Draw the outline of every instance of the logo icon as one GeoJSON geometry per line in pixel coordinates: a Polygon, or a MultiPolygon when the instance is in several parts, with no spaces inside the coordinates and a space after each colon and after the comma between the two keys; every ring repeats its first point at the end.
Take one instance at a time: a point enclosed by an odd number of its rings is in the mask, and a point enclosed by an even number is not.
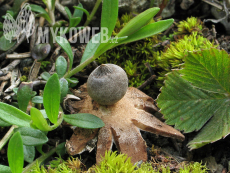
{"type": "Polygon", "coordinates": [[[20,37],[23,34],[25,34],[27,38],[27,42],[29,42],[28,38],[32,35],[35,29],[35,18],[31,10],[31,8],[29,4],[27,3],[25,3],[19,13],[16,19],[16,21],[8,12],[6,15],[3,25],[3,29],[5,38],[11,42],[12,40],[17,39],[18,42],[20,37]]]}

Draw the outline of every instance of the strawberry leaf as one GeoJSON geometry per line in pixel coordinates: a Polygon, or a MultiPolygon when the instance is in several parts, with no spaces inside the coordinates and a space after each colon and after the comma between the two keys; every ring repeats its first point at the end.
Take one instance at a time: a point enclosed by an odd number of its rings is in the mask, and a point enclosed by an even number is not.
{"type": "Polygon", "coordinates": [[[230,63],[229,56],[224,50],[211,49],[209,50],[204,50],[196,52],[190,52],[186,58],[184,68],[178,72],[174,71],[168,75],[164,86],[161,91],[161,93],[158,97],[157,101],[158,105],[161,109],[161,111],[166,119],[166,124],[175,125],[175,128],[182,130],[187,133],[195,130],[199,130],[202,128],[201,132],[188,144],[191,149],[195,149],[212,142],[214,142],[226,136],[230,133],[230,114],[229,107],[230,103],[229,86],[230,88],[229,81],[230,81],[229,68],[230,63]]]}

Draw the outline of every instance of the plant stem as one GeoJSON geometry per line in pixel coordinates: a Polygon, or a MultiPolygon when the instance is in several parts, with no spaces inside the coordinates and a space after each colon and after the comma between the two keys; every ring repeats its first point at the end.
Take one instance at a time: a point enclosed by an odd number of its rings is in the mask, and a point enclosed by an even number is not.
{"type": "Polygon", "coordinates": [[[11,127],[5,135],[0,142],[0,151],[8,141],[13,134],[14,133],[14,129],[18,127],[19,126],[13,125],[11,127]]]}
{"type": "Polygon", "coordinates": [[[68,78],[74,75],[74,74],[79,72],[80,71],[86,66],[90,63],[94,61],[97,56],[95,58],[95,55],[93,56],[82,63],[80,64],[69,72],[64,75],[64,78],[68,78]]]}
{"type": "Polygon", "coordinates": [[[98,8],[102,0],[97,0],[93,9],[90,15],[87,19],[84,25],[85,26],[86,26],[90,23],[98,8]]]}
{"type": "Polygon", "coordinates": [[[41,156],[30,164],[24,168],[23,172],[21,173],[30,173],[34,167],[36,167],[37,164],[40,166],[43,162],[51,156],[58,150],[64,147],[62,146],[65,146],[65,143],[62,143],[60,144],[56,147],[51,150],[47,153],[45,153],[45,154],[41,156]]]}

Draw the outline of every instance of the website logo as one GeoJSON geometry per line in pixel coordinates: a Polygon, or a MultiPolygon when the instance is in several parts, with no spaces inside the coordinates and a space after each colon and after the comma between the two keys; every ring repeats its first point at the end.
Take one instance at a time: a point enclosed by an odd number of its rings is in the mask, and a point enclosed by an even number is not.
{"type": "Polygon", "coordinates": [[[27,42],[29,42],[28,38],[32,35],[35,29],[35,17],[31,10],[31,8],[29,4],[27,3],[25,3],[19,13],[16,19],[16,21],[8,12],[6,15],[3,25],[3,29],[5,38],[11,42],[12,40],[17,39],[17,41],[19,41],[19,37],[23,34],[25,34],[27,39],[27,42]]]}

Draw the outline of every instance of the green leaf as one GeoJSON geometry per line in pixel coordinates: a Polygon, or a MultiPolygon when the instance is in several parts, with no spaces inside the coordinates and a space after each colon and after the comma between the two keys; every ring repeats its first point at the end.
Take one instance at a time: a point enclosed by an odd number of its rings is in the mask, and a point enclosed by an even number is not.
{"type": "Polygon", "coordinates": [[[75,8],[73,15],[73,17],[77,17],[82,18],[83,14],[83,11],[81,9],[84,9],[82,4],[80,3],[79,2],[78,7],[80,7],[80,9],[77,9],[75,8]]]}
{"type": "Polygon", "coordinates": [[[23,111],[24,112],[28,111],[27,110],[27,107],[32,96],[33,87],[33,83],[31,82],[22,82],[19,87],[17,93],[17,97],[19,109],[23,111]]]}
{"type": "Polygon", "coordinates": [[[152,36],[161,32],[165,30],[170,27],[173,23],[174,20],[172,19],[166,19],[168,20],[164,20],[149,24],[143,27],[136,32],[128,36],[128,38],[122,41],[117,45],[120,45],[126,43],[132,42],[143,39],[144,38],[146,38],[152,36]]]}
{"type": "Polygon", "coordinates": [[[69,88],[72,88],[76,86],[78,82],[79,82],[77,78],[71,77],[73,78],[66,78],[67,82],[68,80],[69,88]]]}
{"type": "Polygon", "coordinates": [[[66,154],[66,146],[65,148],[66,143],[64,142],[62,143],[57,146],[56,151],[57,155],[63,156],[62,155],[66,154]]]}
{"type": "Polygon", "coordinates": [[[19,131],[21,135],[23,142],[24,145],[33,146],[44,144],[48,141],[48,139],[46,135],[42,132],[40,130],[34,129],[27,127],[22,127],[15,129],[16,132],[19,131]]]}
{"type": "Polygon", "coordinates": [[[52,76],[47,72],[43,72],[41,75],[41,76],[44,80],[48,81],[48,79],[52,76]]]}
{"type": "Polygon", "coordinates": [[[23,146],[22,140],[21,136],[19,132],[16,132],[11,138],[9,142],[8,147],[7,153],[8,161],[10,168],[12,172],[13,173],[22,173],[24,163],[23,146]]]}
{"type": "Polygon", "coordinates": [[[61,94],[61,99],[60,97],[61,102],[63,102],[63,98],[66,97],[67,94],[69,89],[68,85],[68,81],[64,78],[62,78],[59,80],[60,84],[61,94]]]}
{"type": "Polygon", "coordinates": [[[32,107],[30,111],[30,113],[32,121],[32,126],[34,126],[43,131],[50,131],[51,129],[51,128],[48,124],[45,118],[44,118],[42,113],[37,109],[33,107],[32,107]]]}
{"type": "Polygon", "coordinates": [[[32,103],[41,104],[43,103],[43,97],[39,96],[36,96],[32,98],[32,103]]]}
{"type": "Polygon", "coordinates": [[[73,54],[72,49],[68,41],[69,40],[67,40],[63,37],[57,36],[56,39],[57,42],[67,54],[69,58],[70,63],[69,66],[69,70],[68,70],[69,72],[72,68],[73,62],[73,54]]]}
{"type": "MultiPolygon", "coordinates": [[[[160,8],[156,7],[152,8],[151,8],[141,13],[127,23],[123,28],[117,35],[117,37],[119,37],[128,36],[133,34],[138,31],[144,26],[149,23],[152,18],[159,12],[160,8]]],[[[151,31],[150,29],[149,31],[151,31]]]]}
{"type": "Polygon", "coordinates": [[[66,7],[64,8],[69,18],[69,21],[72,17],[72,15],[68,7],[66,7]]]}
{"type": "MultiPolygon", "coordinates": [[[[118,14],[118,0],[104,0],[102,6],[101,23],[101,28],[106,28],[108,31],[108,38],[110,38],[115,26],[117,20],[118,14]]],[[[102,39],[102,33],[101,35],[101,41],[102,39]]]]}
{"type": "Polygon", "coordinates": [[[174,125],[178,130],[183,130],[187,133],[196,130],[200,130],[205,123],[213,116],[214,110],[217,110],[226,100],[225,95],[219,94],[209,93],[198,89],[193,86],[187,81],[181,77],[177,71],[173,71],[173,72],[167,75],[167,79],[165,81],[165,86],[161,89],[161,93],[157,99],[157,104],[160,109],[162,114],[163,114],[167,124],[174,125]]]}
{"type": "Polygon", "coordinates": [[[43,104],[46,111],[46,113],[50,121],[54,124],[57,122],[59,112],[60,102],[60,98],[61,94],[59,80],[58,76],[56,73],[52,75],[47,82],[44,89],[43,100],[43,104]]]}
{"type": "Polygon", "coordinates": [[[58,75],[59,78],[63,77],[66,72],[67,68],[67,63],[66,59],[62,56],[59,56],[56,61],[55,64],[56,71],[58,75]]]}
{"type": "Polygon", "coordinates": [[[36,15],[36,17],[42,17],[46,19],[50,24],[52,23],[50,18],[48,12],[40,6],[34,4],[30,4],[31,10],[40,14],[36,15]]]}
{"type": "Polygon", "coordinates": [[[104,126],[104,122],[101,119],[94,115],[86,113],[78,113],[80,114],[76,114],[64,115],[64,119],[66,122],[71,124],[72,125],[83,128],[91,129],[100,128],[104,126]]]}
{"type": "Polygon", "coordinates": [[[10,125],[13,125],[1,119],[0,120],[0,127],[12,126],[10,125]]]}
{"type": "Polygon", "coordinates": [[[96,34],[93,36],[93,37],[88,43],[86,47],[80,63],[82,63],[89,59],[89,58],[93,57],[93,56],[97,49],[100,44],[100,33],[96,34]]]}
{"type": "Polygon", "coordinates": [[[5,103],[0,102],[0,119],[1,119],[7,122],[8,123],[13,124],[19,126],[21,126],[30,127],[30,123],[31,117],[22,111],[18,109],[13,106],[9,105],[5,103]]]}
{"type": "Polygon", "coordinates": [[[12,173],[10,167],[2,165],[0,165],[0,173],[12,173]]]}
{"type": "Polygon", "coordinates": [[[11,41],[11,42],[5,38],[4,34],[1,38],[0,36],[0,50],[5,51],[6,51],[13,47],[16,43],[16,41],[11,41]]]}
{"type": "Polygon", "coordinates": [[[198,148],[211,142],[214,142],[226,136],[230,133],[230,126],[229,122],[230,118],[230,112],[229,110],[230,102],[228,90],[229,75],[225,74],[230,72],[226,68],[229,64],[229,58],[228,54],[218,50],[210,49],[188,54],[185,61],[184,69],[179,71],[184,75],[182,77],[175,71],[167,76],[167,80],[165,82],[165,87],[163,87],[157,101],[158,105],[161,109],[167,124],[173,125],[177,128],[186,132],[190,132],[202,129],[200,133],[193,140],[189,142],[189,147],[192,149],[198,148]],[[219,91],[219,93],[205,91],[210,89],[212,91],[219,91]],[[222,82],[221,76],[225,79],[226,83],[222,82]],[[219,87],[215,82],[214,78],[219,82],[219,87]],[[203,81],[203,88],[198,83],[203,81]],[[185,79],[192,80],[192,84],[185,79]],[[209,89],[209,84],[212,86],[209,89]],[[223,93],[224,88],[226,92],[223,93]]]}
{"type": "Polygon", "coordinates": [[[35,147],[33,146],[29,146],[23,145],[24,159],[26,162],[31,163],[32,163],[35,157],[35,147]]]}
{"type": "MultiPolygon", "coordinates": [[[[82,11],[86,14],[87,18],[89,18],[89,12],[85,9],[79,6],[73,6],[74,8],[82,11]]],[[[75,14],[74,15],[75,17],[75,14]]]]}
{"type": "Polygon", "coordinates": [[[227,52],[223,50],[219,50],[214,48],[213,49],[194,52],[189,52],[187,58],[186,56],[185,65],[186,69],[183,69],[181,73],[184,74],[183,78],[187,80],[197,87],[211,92],[227,94],[230,95],[230,58],[227,52]]]}

